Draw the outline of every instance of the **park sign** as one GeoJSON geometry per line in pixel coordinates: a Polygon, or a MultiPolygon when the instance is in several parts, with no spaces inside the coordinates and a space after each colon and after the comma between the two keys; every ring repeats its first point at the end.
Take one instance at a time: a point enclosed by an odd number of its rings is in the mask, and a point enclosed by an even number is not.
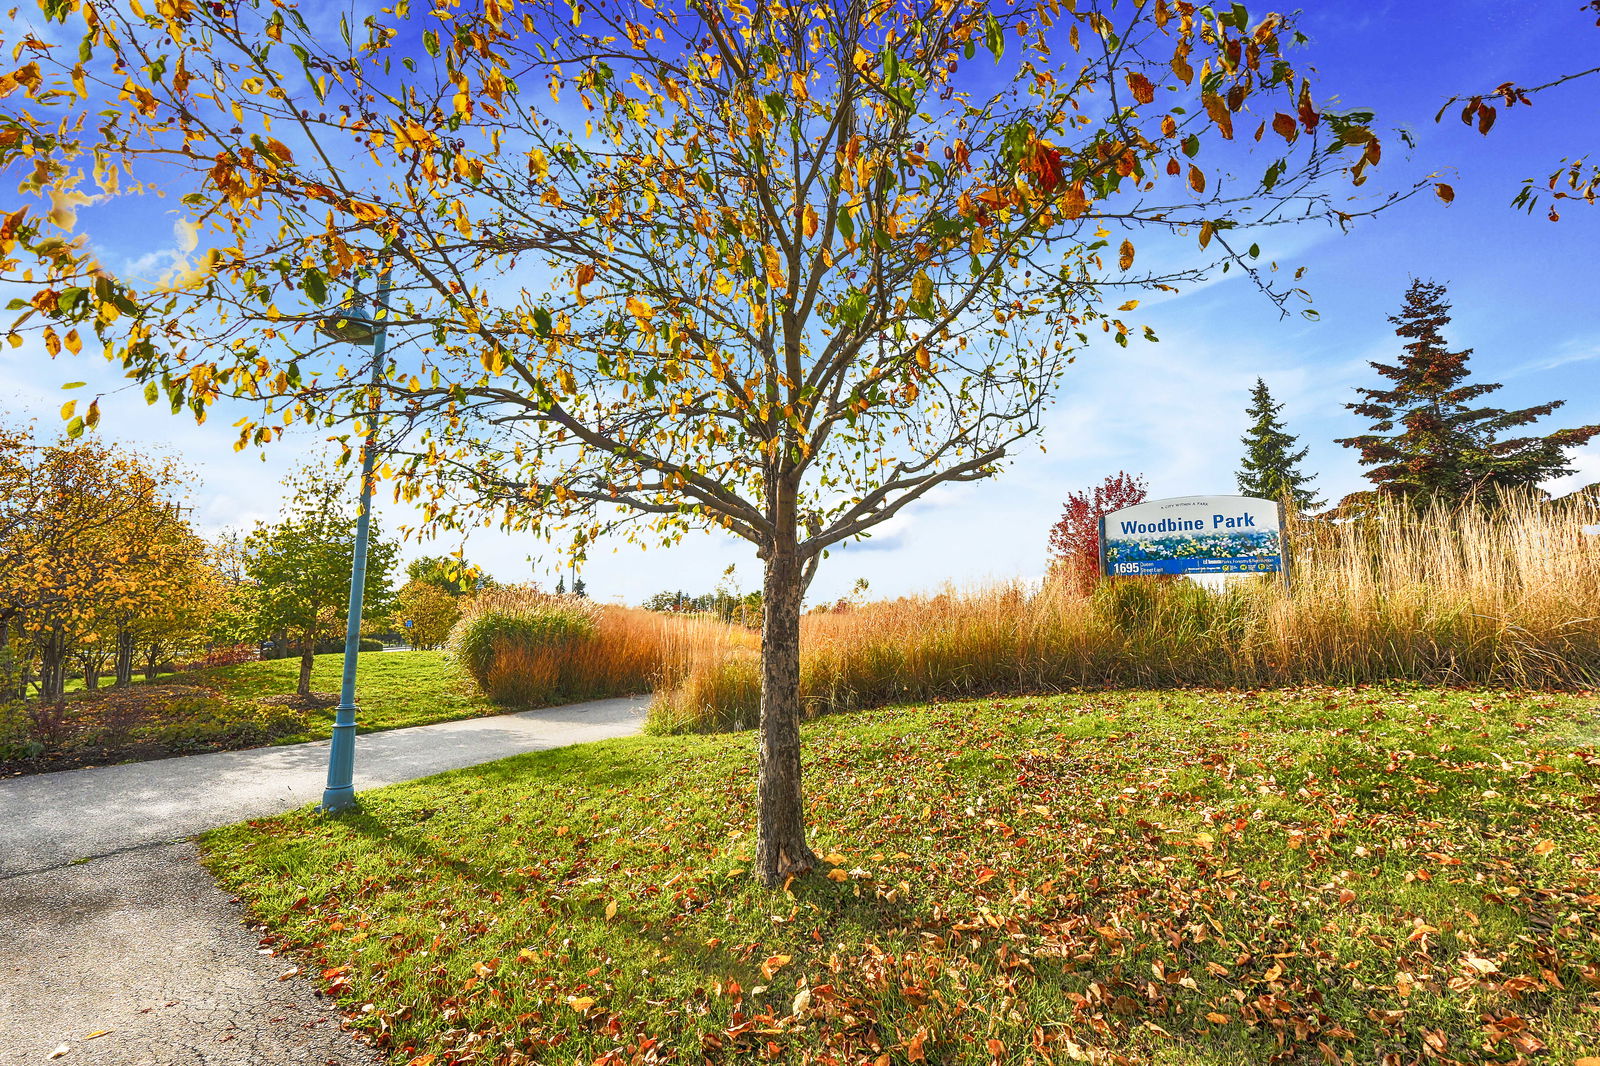
{"type": "Polygon", "coordinates": [[[1196,575],[1267,573],[1283,571],[1281,508],[1275,501],[1243,496],[1186,496],[1146,502],[1107,513],[1100,521],[1101,572],[1109,576],[1196,575]]]}

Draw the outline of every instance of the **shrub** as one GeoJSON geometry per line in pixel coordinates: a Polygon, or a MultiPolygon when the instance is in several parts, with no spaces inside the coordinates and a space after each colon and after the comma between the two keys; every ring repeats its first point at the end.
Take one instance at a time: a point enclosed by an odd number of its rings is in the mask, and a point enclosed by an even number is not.
{"type": "Polygon", "coordinates": [[[662,614],[639,609],[599,605],[578,597],[550,596],[533,590],[512,588],[484,592],[470,601],[447,646],[486,695],[505,706],[528,707],[566,700],[637,694],[649,691],[663,674],[667,660],[690,658],[692,647],[717,647],[738,630],[713,620],[662,614]]]}
{"type": "MultiPolygon", "coordinates": [[[[595,628],[595,611],[587,602],[565,597],[538,597],[514,604],[487,603],[473,605],[450,633],[450,649],[467,672],[486,691],[491,691],[496,659],[513,655],[530,656],[544,649],[559,652],[593,635],[595,628]]],[[[496,593],[494,599],[507,600],[505,596],[496,593]]]]}

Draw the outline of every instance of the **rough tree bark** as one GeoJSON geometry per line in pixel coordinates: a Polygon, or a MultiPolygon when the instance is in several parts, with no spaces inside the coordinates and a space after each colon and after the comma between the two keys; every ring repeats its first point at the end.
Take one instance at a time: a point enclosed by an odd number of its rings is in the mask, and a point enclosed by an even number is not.
{"type": "Polygon", "coordinates": [[[804,567],[798,551],[793,496],[779,488],[773,493],[780,498],[769,506],[778,533],[765,551],[758,779],[758,834],[754,872],[769,887],[781,885],[788,877],[803,874],[816,867],[817,859],[806,843],[801,771],[799,667],[800,663],[799,622],[804,586],[804,567]]]}
{"type": "Polygon", "coordinates": [[[127,687],[132,681],[135,646],[135,635],[128,627],[124,626],[118,630],[114,667],[114,687],[127,687]]]}
{"type": "Polygon", "coordinates": [[[66,649],[64,636],[58,630],[51,633],[41,645],[40,656],[39,692],[41,699],[54,700],[63,698],[65,682],[66,649]]]}

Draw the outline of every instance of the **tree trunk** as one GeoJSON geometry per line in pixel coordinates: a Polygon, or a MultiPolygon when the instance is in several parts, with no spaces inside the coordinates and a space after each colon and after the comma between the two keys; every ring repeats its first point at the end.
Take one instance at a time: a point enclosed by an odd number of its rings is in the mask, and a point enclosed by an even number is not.
{"type": "Polygon", "coordinates": [[[779,886],[789,877],[810,871],[818,861],[805,842],[805,823],[801,784],[799,616],[803,591],[801,565],[793,537],[769,549],[765,563],[762,642],[762,685],[760,702],[757,842],[755,868],[758,877],[769,887],[779,886]]]}
{"type": "Polygon", "coordinates": [[[98,691],[102,664],[100,655],[92,655],[84,658],[84,684],[85,690],[92,693],[98,691]]]}
{"type": "Polygon", "coordinates": [[[135,647],[135,636],[126,626],[118,630],[114,669],[114,687],[126,687],[131,684],[132,678],[135,647]]]}
{"type": "Polygon", "coordinates": [[[315,635],[313,631],[308,629],[304,634],[297,690],[297,694],[303,697],[309,697],[311,693],[311,680],[315,651],[315,635]]]}
{"type": "Polygon", "coordinates": [[[40,660],[39,695],[43,700],[56,700],[62,698],[64,691],[66,661],[64,637],[58,630],[48,636],[41,647],[40,660]]]}
{"type": "Polygon", "coordinates": [[[149,682],[154,680],[157,675],[163,653],[167,650],[162,642],[153,640],[146,650],[143,671],[145,681],[149,682]]]}

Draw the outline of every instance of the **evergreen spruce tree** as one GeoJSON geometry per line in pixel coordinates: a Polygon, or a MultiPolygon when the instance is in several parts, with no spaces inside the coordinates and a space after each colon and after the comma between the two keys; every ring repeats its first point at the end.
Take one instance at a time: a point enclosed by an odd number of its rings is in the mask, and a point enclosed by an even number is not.
{"type": "Polygon", "coordinates": [[[1236,480],[1240,494],[1271,500],[1288,500],[1298,512],[1318,511],[1324,504],[1310,485],[1315,476],[1300,472],[1299,466],[1309,449],[1294,449],[1298,437],[1287,433],[1279,415],[1283,405],[1274,403],[1265,381],[1258,378],[1252,392],[1252,400],[1247,412],[1251,428],[1241,440],[1246,449],[1236,480]]]}
{"type": "Polygon", "coordinates": [[[1400,313],[1390,317],[1404,343],[1404,353],[1396,364],[1370,364],[1394,385],[1388,389],[1357,388],[1362,400],[1345,406],[1373,422],[1370,433],[1337,441],[1358,451],[1377,492],[1426,501],[1456,502],[1480,493],[1535,485],[1572,471],[1566,452],[1600,434],[1600,424],[1568,429],[1541,436],[1501,436],[1551,413],[1565,402],[1560,400],[1513,411],[1482,405],[1477,401],[1502,387],[1499,383],[1467,384],[1469,350],[1450,351],[1441,332],[1451,319],[1444,285],[1413,279],[1400,313]]]}

